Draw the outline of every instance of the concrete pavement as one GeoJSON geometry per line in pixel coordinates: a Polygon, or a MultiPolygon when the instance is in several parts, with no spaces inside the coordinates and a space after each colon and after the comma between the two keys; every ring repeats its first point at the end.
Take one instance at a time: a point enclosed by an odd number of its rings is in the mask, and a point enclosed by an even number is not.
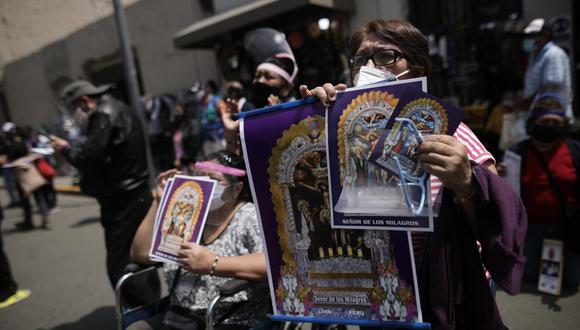
{"type": "MultiPolygon", "coordinates": [[[[17,231],[14,224],[22,220],[22,210],[18,208],[5,209],[5,218],[2,225],[5,249],[10,261],[14,276],[20,287],[31,290],[31,296],[27,299],[7,308],[0,310],[0,329],[24,330],[37,329],[67,330],[71,329],[114,329],[114,295],[107,279],[105,268],[105,252],[103,232],[98,220],[99,209],[94,199],[84,197],[59,194],[59,212],[51,216],[51,230],[43,230],[39,229],[25,232],[17,231]]],[[[0,199],[5,205],[8,200],[4,190],[0,190],[0,199]]],[[[35,223],[39,226],[40,220],[39,215],[35,214],[35,223]]]]}
{"type": "MultiPolygon", "coordinates": [[[[51,221],[51,230],[36,230],[25,232],[16,231],[14,224],[22,219],[22,210],[17,208],[5,209],[5,219],[2,224],[5,249],[9,257],[14,275],[20,287],[32,290],[30,298],[0,311],[0,329],[21,330],[69,330],[76,329],[91,330],[115,328],[113,292],[108,283],[105,268],[105,252],[103,232],[98,220],[99,210],[96,200],[73,194],[59,194],[59,204],[61,211],[53,215],[51,221]]],[[[567,291],[560,297],[553,297],[535,292],[534,285],[524,285],[524,292],[516,296],[510,296],[500,290],[497,295],[498,304],[505,322],[510,329],[571,329],[580,329],[580,295],[577,290],[567,291]]],[[[5,190],[0,190],[0,201],[6,206],[8,199],[5,190]]],[[[35,224],[40,225],[40,217],[35,213],[35,224]]]]}
{"type": "Polygon", "coordinates": [[[561,296],[558,297],[547,294],[540,293],[536,289],[537,284],[524,282],[521,293],[515,296],[511,296],[502,291],[498,291],[496,298],[498,306],[505,324],[512,330],[544,330],[552,329],[565,330],[575,330],[580,329],[580,295],[578,288],[572,289],[564,289],[561,296]]]}

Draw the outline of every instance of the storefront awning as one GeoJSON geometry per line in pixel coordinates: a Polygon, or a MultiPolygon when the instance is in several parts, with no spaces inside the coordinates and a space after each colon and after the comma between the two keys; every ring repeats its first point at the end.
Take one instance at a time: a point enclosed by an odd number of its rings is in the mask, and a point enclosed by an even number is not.
{"type": "Polygon", "coordinates": [[[229,10],[197,22],[183,29],[175,34],[173,38],[174,44],[177,48],[213,48],[214,44],[214,38],[220,35],[269,18],[309,5],[318,7],[352,12],[354,9],[354,0],[258,0],[229,10]]]}

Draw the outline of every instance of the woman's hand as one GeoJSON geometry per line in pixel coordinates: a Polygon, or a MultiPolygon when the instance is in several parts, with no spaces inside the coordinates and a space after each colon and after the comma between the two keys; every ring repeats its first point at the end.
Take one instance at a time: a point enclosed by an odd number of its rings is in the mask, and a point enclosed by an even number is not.
{"type": "Polygon", "coordinates": [[[271,106],[276,105],[281,103],[280,98],[277,96],[272,94],[270,95],[269,95],[267,100],[268,104],[268,106],[271,106]]]}
{"type": "Polygon", "coordinates": [[[222,120],[224,127],[224,136],[227,144],[226,149],[234,153],[239,154],[239,144],[240,134],[239,130],[240,120],[234,120],[232,116],[235,114],[239,113],[238,102],[239,101],[228,98],[226,101],[221,101],[218,105],[218,109],[221,115],[222,120]]]}
{"type": "Polygon", "coordinates": [[[179,252],[178,251],[179,260],[185,269],[193,273],[200,274],[208,274],[211,272],[214,260],[215,260],[215,255],[212,251],[207,248],[194,243],[183,243],[179,252]]]}
{"type": "Polygon", "coordinates": [[[163,194],[164,189],[167,183],[168,179],[177,174],[178,174],[182,173],[176,169],[172,169],[167,171],[166,171],[158,175],[156,182],[155,191],[155,198],[158,203],[159,203],[161,198],[163,194]]]}
{"type": "Polygon", "coordinates": [[[237,135],[239,128],[239,121],[233,120],[232,115],[239,113],[238,106],[238,101],[229,98],[224,101],[218,102],[218,107],[226,133],[230,132],[231,133],[236,132],[237,135]]]}
{"type": "Polygon", "coordinates": [[[466,147],[460,142],[451,136],[445,135],[424,135],[424,142],[417,148],[417,159],[421,161],[424,170],[440,179],[443,186],[453,191],[457,197],[468,197],[473,191],[474,187],[472,178],[471,165],[467,155],[466,147]]]}
{"type": "Polygon", "coordinates": [[[335,102],[336,98],[337,91],[343,91],[348,87],[344,84],[340,84],[334,85],[327,83],[322,86],[315,87],[314,89],[309,90],[306,85],[301,85],[299,89],[300,89],[300,93],[302,98],[310,96],[314,96],[319,98],[323,105],[328,106],[330,105],[330,102],[335,102]]]}

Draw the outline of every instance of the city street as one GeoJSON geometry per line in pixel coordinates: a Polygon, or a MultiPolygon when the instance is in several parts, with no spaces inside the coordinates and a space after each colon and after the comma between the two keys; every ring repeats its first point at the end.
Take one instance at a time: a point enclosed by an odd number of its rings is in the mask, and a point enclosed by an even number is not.
{"type": "MultiPolygon", "coordinates": [[[[60,211],[51,217],[51,230],[36,230],[25,232],[16,231],[14,224],[22,219],[21,210],[17,208],[5,209],[5,219],[2,224],[6,252],[10,259],[13,273],[21,288],[29,289],[33,292],[28,299],[0,311],[0,329],[25,330],[51,329],[56,330],[82,329],[86,330],[99,329],[114,329],[115,325],[113,292],[108,283],[105,271],[103,232],[98,221],[99,208],[93,199],[71,195],[59,194],[60,211]]],[[[537,293],[532,286],[525,285],[524,293],[514,297],[498,291],[497,299],[506,324],[512,329],[577,329],[580,322],[580,294],[576,292],[565,292],[563,296],[558,298],[537,293]]],[[[0,190],[0,199],[4,205],[8,199],[4,190],[0,190]]],[[[40,220],[37,214],[35,219],[37,226],[40,220]]]]}
{"type": "MultiPolygon", "coordinates": [[[[59,199],[60,212],[51,216],[51,230],[15,231],[15,223],[22,220],[22,211],[18,208],[4,209],[5,217],[2,226],[6,252],[10,260],[14,277],[21,288],[32,290],[28,299],[0,311],[0,329],[52,329],[56,330],[81,329],[115,329],[114,294],[108,282],[105,269],[105,250],[103,234],[98,218],[99,209],[94,199],[60,194],[59,199]]],[[[4,205],[8,199],[4,190],[0,190],[0,199],[4,205]]],[[[35,214],[35,223],[39,226],[40,220],[39,215],[35,214]]]]}

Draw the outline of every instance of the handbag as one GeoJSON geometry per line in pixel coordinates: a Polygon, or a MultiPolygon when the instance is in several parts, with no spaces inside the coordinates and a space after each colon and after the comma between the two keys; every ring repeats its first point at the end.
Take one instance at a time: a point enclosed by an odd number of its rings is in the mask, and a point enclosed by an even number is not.
{"type": "Polygon", "coordinates": [[[29,196],[37,189],[46,184],[47,182],[37,169],[32,163],[24,161],[17,160],[15,161],[16,167],[16,176],[19,184],[25,195],[29,196]]]}
{"type": "Polygon", "coordinates": [[[547,176],[548,180],[553,191],[561,204],[561,214],[562,234],[566,249],[570,250],[576,253],[580,253],[580,240],[577,238],[580,233],[580,208],[565,202],[564,198],[545,162],[545,161],[540,153],[533,144],[530,144],[535,155],[547,176]]]}
{"type": "Polygon", "coordinates": [[[41,158],[36,161],[36,166],[41,175],[46,179],[49,180],[55,177],[56,175],[56,171],[55,169],[49,162],[42,158],[41,158]]]}

